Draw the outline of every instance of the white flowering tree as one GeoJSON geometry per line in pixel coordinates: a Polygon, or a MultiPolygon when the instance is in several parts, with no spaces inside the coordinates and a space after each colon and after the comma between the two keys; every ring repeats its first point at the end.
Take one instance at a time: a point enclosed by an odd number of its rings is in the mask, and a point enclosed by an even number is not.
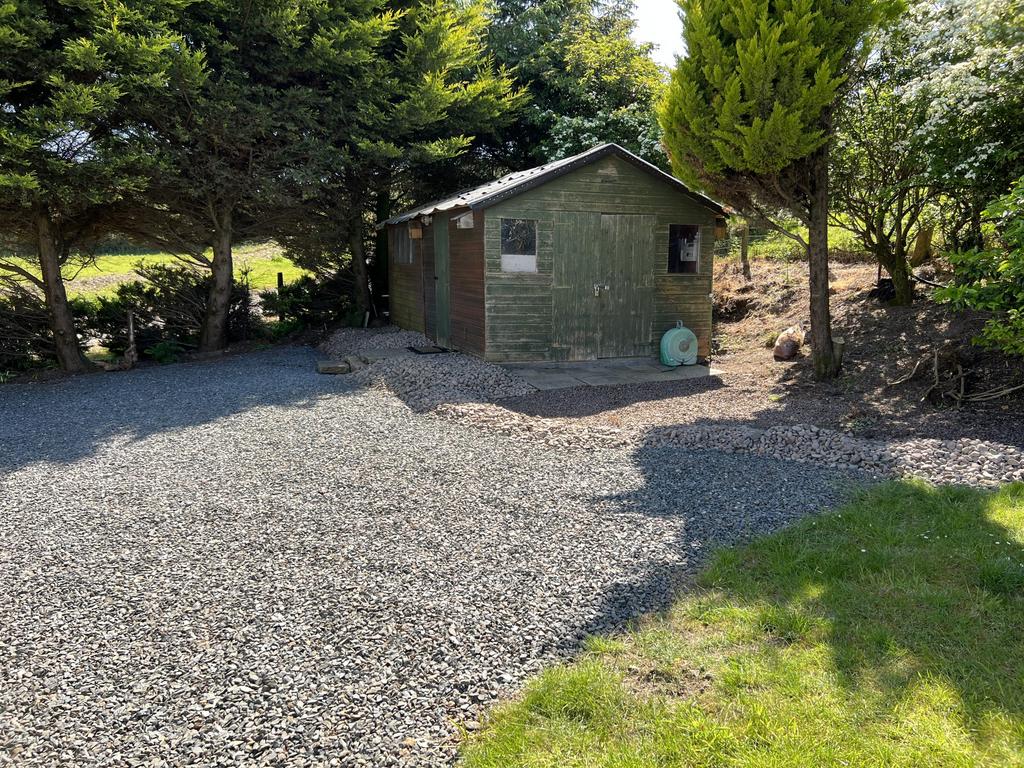
{"type": "Polygon", "coordinates": [[[912,6],[901,24],[909,44],[906,62],[912,70],[904,96],[909,103],[927,102],[923,123],[914,130],[927,142],[932,178],[943,193],[943,229],[949,249],[956,250],[982,246],[982,211],[991,200],[1006,193],[1012,182],[1024,173],[1024,38],[1024,4],[1018,0],[920,0],[912,6]]]}
{"type": "Polygon", "coordinates": [[[831,155],[830,176],[834,205],[831,213],[832,223],[853,233],[891,277],[895,291],[894,304],[909,305],[913,297],[910,263],[911,245],[923,226],[928,226],[939,190],[930,173],[931,161],[926,133],[915,128],[925,125],[931,106],[922,93],[910,94],[909,83],[916,74],[911,62],[909,37],[904,24],[878,36],[873,52],[853,76],[837,118],[836,134],[831,155]]]}

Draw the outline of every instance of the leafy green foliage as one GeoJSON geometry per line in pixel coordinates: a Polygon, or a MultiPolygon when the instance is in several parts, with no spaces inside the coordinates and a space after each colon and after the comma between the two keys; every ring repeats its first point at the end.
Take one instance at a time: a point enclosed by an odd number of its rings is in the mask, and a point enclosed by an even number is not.
{"type": "Polygon", "coordinates": [[[766,0],[736,4],[727,0],[682,0],[687,56],[679,61],[661,111],[661,121],[675,174],[697,187],[712,189],[746,210],[754,198],[792,209],[800,197],[800,163],[830,140],[830,116],[852,62],[860,55],[866,34],[897,5],[887,0],[858,0],[824,3],[798,0],[770,3],[766,0]]]}
{"type": "Polygon", "coordinates": [[[679,61],[659,114],[675,174],[698,188],[706,189],[749,217],[769,222],[778,210],[788,210],[808,227],[808,240],[799,239],[807,251],[809,262],[811,344],[815,375],[820,380],[837,376],[839,365],[832,343],[828,285],[828,152],[835,107],[853,62],[863,55],[864,42],[881,20],[898,9],[900,0],[799,0],[732,2],[728,0],[681,0],[687,56],[679,61]]]}
{"type": "Polygon", "coordinates": [[[543,673],[529,685],[523,698],[495,710],[481,734],[470,736],[462,757],[465,767],[661,768],[665,766],[812,767],[827,765],[944,766],[1017,765],[1024,761],[1024,679],[1020,674],[1024,655],[1024,484],[1011,484],[996,492],[891,482],[862,493],[838,512],[813,518],[749,545],[720,552],[694,588],[682,591],[672,608],[645,620],[610,641],[588,643],[589,654],[579,662],[543,673]]]}
{"type": "Polygon", "coordinates": [[[145,349],[144,353],[158,363],[162,365],[178,362],[181,356],[186,350],[184,346],[175,341],[167,340],[157,343],[145,349]]]}
{"type": "Polygon", "coordinates": [[[973,250],[952,254],[949,258],[955,270],[955,283],[936,291],[936,298],[958,308],[968,307],[996,313],[995,317],[987,321],[977,341],[983,345],[999,349],[1011,354],[1024,355],[1024,177],[1015,183],[1008,194],[993,202],[985,211],[985,216],[995,222],[1000,242],[999,247],[987,250],[973,250]]]}
{"type": "Polygon", "coordinates": [[[196,76],[198,59],[166,25],[176,7],[171,4],[152,5],[140,0],[85,0],[68,4],[45,0],[18,0],[0,5],[0,36],[5,52],[0,59],[0,282],[17,291],[19,283],[30,283],[45,296],[53,345],[61,366],[70,371],[87,367],[80,351],[61,272],[63,265],[87,259],[90,246],[109,224],[114,207],[143,188],[153,157],[139,146],[128,117],[133,108],[163,91],[173,70],[184,83],[196,76]],[[36,260],[36,269],[25,269],[22,258],[36,260]]]}
{"type": "Polygon", "coordinates": [[[54,355],[45,304],[37,292],[21,289],[0,293],[0,370],[23,370],[43,364],[52,363],[54,355]]]}
{"type": "Polygon", "coordinates": [[[442,171],[468,148],[474,134],[499,128],[523,99],[506,73],[493,67],[485,46],[487,20],[485,4],[476,1],[428,0],[417,3],[378,4],[369,20],[358,26],[358,36],[346,32],[345,26],[355,23],[343,8],[332,8],[324,22],[327,49],[307,64],[316,89],[316,121],[311,133],[318,150],[299,181],[304,183],[299,217],[280,239],[295,262],[319,274],[347,270],[354,278],[356,306],[369,310],[371,302],[365,245],[372,214],[385,214],[396,199],[420,198],[427,186],[441,185],[442,171]]]}
{"type": "Polygon", "coordinates": [[[301,327],[333,325],[347,318],[354,308],[352,279],[348,274],[340,273],[329,276],[305,276],[279,290],[266,291],[260,295],[263,315],[283,318],[285,322],[297,323],[301,327]]]}
{"type": "Polygon", "coordinates": [[[1024,174],[1024,122],[1019,118],[1024,110],[1024,6],[1017,0],[916,0],[898,26],[898,33],[910,41],[902,64],[910,77],[902,95],[910,102],[923,101],[928,105],[924,121],[912,121],[913,133],[926,143],[931,183],[942,191],[941,221],[943,236],[950,251],[984,247],[984,238],[981,213],[988,202],[1003,194],[1013,181],[1024,174]]]}
{"type": "Polygon", "coordinates": [[[871,56],[855,73],[837,116],[837,130],[831,154],[830,180],[833,203],[833,223],[850,231],[891,275],[895,290],[895,304],[910,304],[913,294],[910,264],[911,244],[923,226],[931,226],[940,189],[931,174],[927,142],[922,132],[907,127],[924,125],[930,102],[921,94],[909,95],[911,47],[907,32],[901,25],[878,36],[871,56]]]}
{"type": "Polygon", "coordinates": [[[506,129],[483,137],[481,156],[490,159],[478,173],[484,179],[508,170],[517,170],[574,154],[604,142],[616,142],[656,165],[667,167],[666,157],[660,145],[661,133],[653,111],[664,90],[662,73],[650,56],[650,46],[632,40],[634,4],[628,0],[606,3],[589,0],[516,0],[497,4],[489,32],[489,46],[498,64],[506,67],[529,96],[529,102],[506,129]]]}
{"type": "MultiPolygon", "coordinates": [[[[197,344],[206,312],[211,277],[204,272],[177,264],[152,264],[139,267],[138,274],[142,279],[119,284],[112,295],[101,295],[90,301],[78,300],[78,313],[83,330],[95,338],[112,353],[119,356],[128,348],[128,312],[133,314],[137,348],[145,353],[165,342],[177,344],[186,348],[194,348],[197,344]]],[[[229,313],[229,337],[233,342],[248,339],[259,334],[261,322],[253,310],[249,286],[243,282],[235,282],[232,292],[229,313]]]]}

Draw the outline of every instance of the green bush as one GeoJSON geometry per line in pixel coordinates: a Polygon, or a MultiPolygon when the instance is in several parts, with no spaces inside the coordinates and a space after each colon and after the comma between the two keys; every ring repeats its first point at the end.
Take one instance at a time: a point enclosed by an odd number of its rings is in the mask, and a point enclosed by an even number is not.
{"type": "Polygon", "coordinates": [[[53,352],[46,310],[41,297],[29,290],[12,290],[0,295],[0,370],[20,371],[35,366],[52,358],[53,352]]]}
{"type": "Polygon", "coordinates": [[[321,276],[317,277],[306,275],[278,290],[265,291],[260,295],[264,315],[278,317],[285,322],[299,322],[304,327],[330,325],[345,322],[353,310],[353,286],[350,278],[343,275],[321,276]]]}
{"type": "MultiPolygon", "coordinates": [[[[120,284],[112,295],[96,297],[81,318],[81,329],[97,339],[114,354],[122,355],[128,346],[128,312],[131,311],[134,319],[136,347],[146,355],[165,362],[172,349],[175,356],[197,344],[205,313],[211,278],[208,274],[182,266],[157,264],[139,268],[136,273],[143,279],[120,284]]],[[[244,282],[236,281],[233,288],[228,320],[228,339],[233,342],[252,338],[262,333],[262,321],[254,311],[250,289],[244,282]]]]}
{"type": "Polygon", "coordinates": [[[166,340],[158,343],[145,349],[144,353],[161,365],[177,362],[180,357],[186,350],[182,345],[174,341],[166,340]]]}
{"type": "Polygon", "coordinates": [[[984,250],[973,250],[949,255],[955,276],[953,284],[936,291],[936,298],[958,308],[969,308],[993,312],[995,316],[987,321],[980,335],[975,341],[981,345],[999,349],[1009,354],[1024,355],[1024,176],[1013,185],[1007,195],[996,200],[985,210],[985,217],[994,222],[1000,247],[984,250]]]}

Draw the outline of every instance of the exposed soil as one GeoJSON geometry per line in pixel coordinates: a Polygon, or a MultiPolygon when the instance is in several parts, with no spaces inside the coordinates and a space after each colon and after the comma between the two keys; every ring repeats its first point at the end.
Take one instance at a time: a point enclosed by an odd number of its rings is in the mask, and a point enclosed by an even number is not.
{"type": "Polygon", "coordinates": [[[965,395],[1024,382],[1024,363],[971,344],[986,319],[982,313],[953,311],[920,292],[912,307],[894,307],[871,295],[876,279],[876,267],[868,264],[834,264],[832,270],[833,334],[846,340],[843,374],[834,382],[822,383],[813,380],[808,348],[793,362],[775,362],[771,351],[774,340],[785,327],[807,320],[808,293],[806,264],[755,261],[752,282],[746,283],[734,261],[718,265],[715,278],[716,310],[715,356],[711,364],[723,372],[708,379],[641,385],[548,391],[501,402],[504,406],[520,412],[547,417],[570,416],[598,424],[630,428],[695,423],[743,424],[764,428],[776,425],[805,423],[846,430],[860,437],[979,438],[1017,446],[1024,445],[1024,390],[999,399],[956,407],[951,400],[929,390],[934,382],[934,351],[938,349],[943,388],[958,362],[965,374],[965,395]],[[918,373],[908,381],[891,386],[916,368],[918,373]]]}

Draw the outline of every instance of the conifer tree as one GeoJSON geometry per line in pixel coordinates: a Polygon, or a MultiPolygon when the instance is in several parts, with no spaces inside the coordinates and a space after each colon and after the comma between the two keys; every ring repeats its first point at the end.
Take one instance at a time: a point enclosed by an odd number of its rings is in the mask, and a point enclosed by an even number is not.
{"type": "Polygon", "coordinates": [[[104,233],[111,209],[144,184],[150,159],[124,128],[133,105],[165,87],[172,67],[187,81],[196,75],[196,61],[186,52],[180,38],[170,33],[147,2],[19,0],[0,6],[0,39],[5,50],[0,60],[0,233],[0,279],[22,281],[44,296],[56,359],[63,370],[80,371],[88,367],[80,348],[62,271],[75,258],[87,258],[89,244],[104,233]]]}
{"type": "Polygon", "coordinates": [[[898,0],[680,0],[687,54],[677,65],[660,117],[674,171],[683,179],[714,194],[742,212],[770,222],[774,211],[787,208],[807,226],[808,237],[786,232],[806,247],[810,268],[810,316],[815,376],[828,379],[839,372],[831,337],[828,272],[828,164],[835,109],[851,66],[863,53],[867,37],[883,19],[898,11],[898,0]]]}

